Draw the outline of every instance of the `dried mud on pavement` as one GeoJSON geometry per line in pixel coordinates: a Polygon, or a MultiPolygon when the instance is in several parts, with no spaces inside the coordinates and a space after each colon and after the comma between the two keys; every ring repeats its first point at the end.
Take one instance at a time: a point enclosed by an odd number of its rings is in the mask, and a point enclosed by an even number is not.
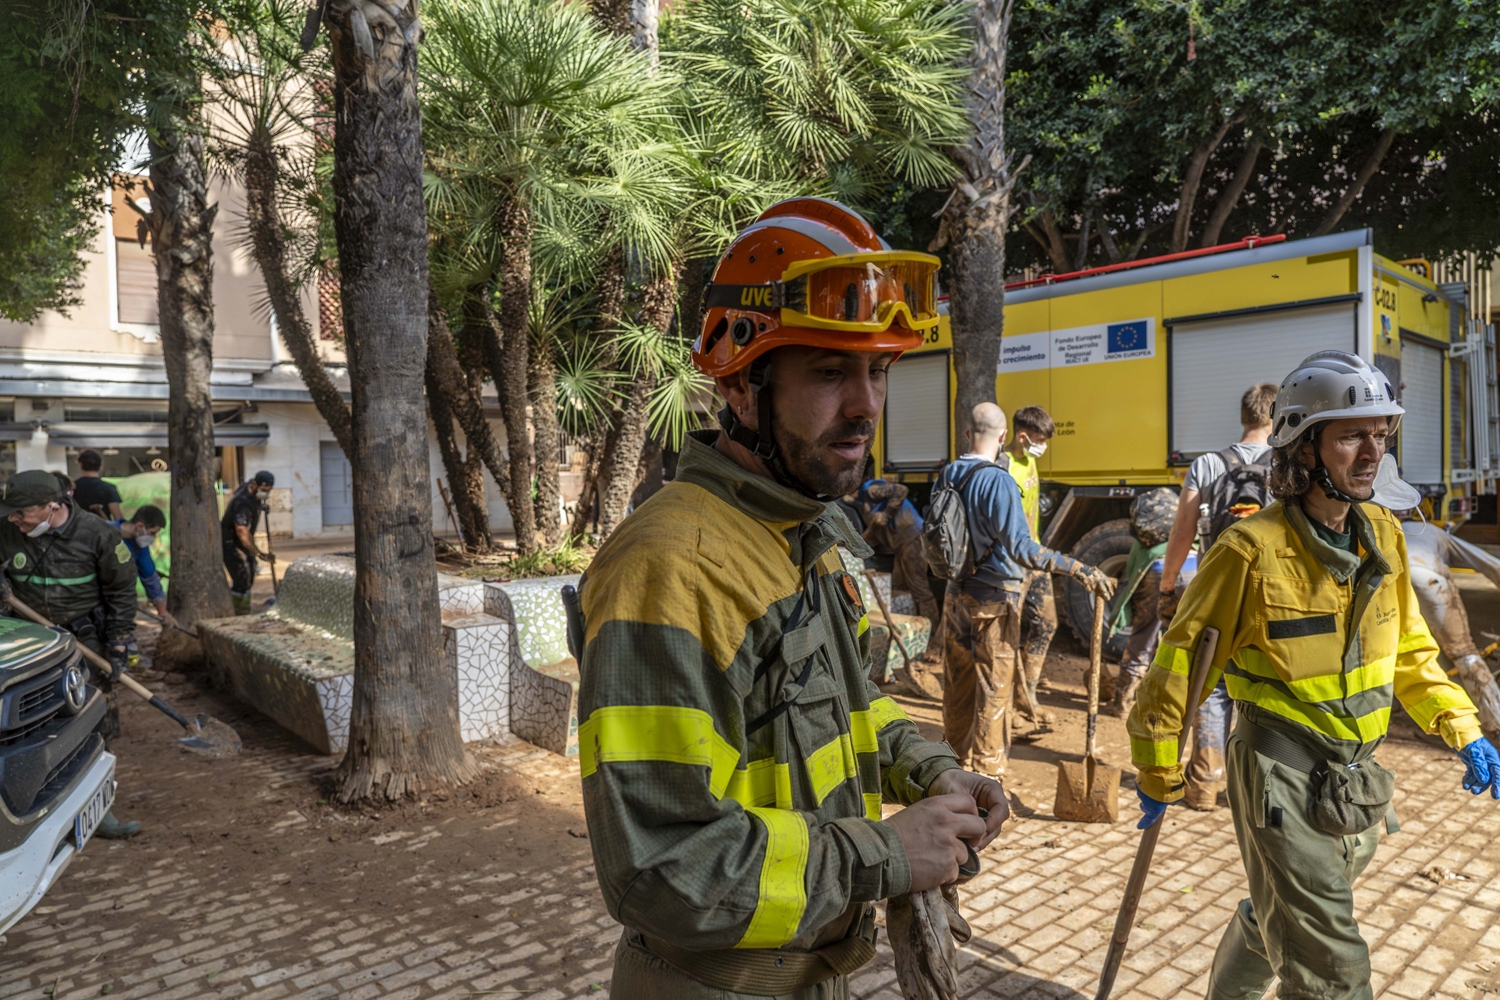
{"type": "MultiPolygon", "coordinates": [[[[328,804],[334,763],[227,697],[175,676],[156,685],[184,713],[209,711],[237,728],[245,742],[243,757],[203,761],[176,748],[177,727],[139,702],[123,702],[117,816],[145,823],[145,832],[129,842],[93,841],[38,908],[12,930],[0,954],[0,998],[412,998],[507,997],[535,1000],[606,995],[618,927],[606,913],[594,881],[575,762],[518,742],[471,747],[485,774],[480,784],[445,797],[383,810],[351,810],[328,804]]],[[[1090,998],[1137,840],[1133,791],[1124,788],[1119,825],[1070,825],[1050,817],[1056,760],[1082,754],[1082,659],[1063,650],[1049,664],[1042,706],[1058,716],[1053,732],[1018,746],[1009,785],[1032,814],[1015,820],[983,857],[984,871],[961,892],[976,936],[964,950],[964,997],[1090,998]]],[[[1401,832],[1386,839],[1357,892],[1360,919],[1373,948],[1377,997],[1477,999],[1500,993],[1500,888],[1495,885],[1500,808],[1462,793],[1455,757],[1407,725],[1395,727],[1381,760],[1398,772],[1401,832]]],[[[1245,888],[1228,814],[1171,809],[1116,995],[1137,998],[1202,997],[1214,944],[1245,888]]],[[[856,998],[897,998],[890,953],[882,941],[879,957],[853,983],[856,998]]],[[[1123,723],[1101,717],[1100,752],[1109,763],[1129,762],[1123,723]]],[[[930,737],[940,735],[937,704],[897,696],[930,737]]]]}

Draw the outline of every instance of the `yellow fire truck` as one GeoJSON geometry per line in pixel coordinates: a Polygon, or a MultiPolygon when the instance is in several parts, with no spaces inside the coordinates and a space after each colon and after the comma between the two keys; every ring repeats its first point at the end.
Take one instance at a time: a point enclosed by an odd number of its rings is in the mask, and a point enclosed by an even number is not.
{"type": "MultiPolygon", "coordinates": [[[[1438,285],[1416,270],[1423,262],[1396,262],[1374,252],[1371,229],[1295,241],[1270,237],[1009,285],[1005,297],[1005,324],[996,382],[997,401],[1008,414],[1025,405],[1042,405],[1058,429],[1042,462],[1042,541],[1117,575],[1129,552],[1128,507],[1136,493],[1162,485],[1180,486],[1191,459],[1239,440],[1238,400],[1251,383],[1278,382],[1303,358],[1322,349],[1352,350],[1388,374],[1407,412],[1395,447],[1405,480],[1423,490],[1428,517],[1462,520],[1472,514],[1476,495],[1493,492],[1500,455],[1494,332],[1471,319],[1462,283],[1438,285]]],[[[951,333],[946,318],[923,347],[902,357],[890,370],[886,411],[874,453],[880,474],[912,484],[916,495],[962,447],[952,419],[951,333]]],[[[1058,596],[1076,634],[1089,621],[1089,599],[1071,581],[1058,596]]]]}

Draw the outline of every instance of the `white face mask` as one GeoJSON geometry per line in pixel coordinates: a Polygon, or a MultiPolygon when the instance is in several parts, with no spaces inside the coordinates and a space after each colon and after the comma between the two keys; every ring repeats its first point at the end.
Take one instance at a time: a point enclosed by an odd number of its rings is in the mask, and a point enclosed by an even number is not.
{"type": "Polygon", "coordinates": [[[50,510],[48,516],[26,533],[27,537],[32,538],[38,538],[46,534],[51,529],[50,510]]]}
{"type": "Polygon", "coordinates": [[[135,543],[139,548],[146,549],[150,548],[154,541],[154,536],[145,533],[141,533],[135,537],[135,543]]]}
{"type": "Polygon", "coordinates": [[[1373,483],[1373,490],[1370,502],[1394,511],[1408,510],[1419,507],[1423,497],[1420,492],[1400,478],[1397,462],[1394,456],[1388,453],[1382,459],[1373,483]]]}
{"type": "Polygon", "coordinates": [[[1047,450],[1048,446],[1045,441],[1040,443],[1032,443],[1026,449],[1027,454],[1035,458],[1039,458],[1043,456],[1047,450]]]}

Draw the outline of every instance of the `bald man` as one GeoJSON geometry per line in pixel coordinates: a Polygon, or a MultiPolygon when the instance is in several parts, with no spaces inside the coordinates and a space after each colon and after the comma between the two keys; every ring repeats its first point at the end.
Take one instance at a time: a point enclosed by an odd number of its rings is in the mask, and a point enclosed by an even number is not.
{"type": "Polygon", "coordinates": [[[972,575],[950,583],[943,610],[945,639],[944,733],[946,741],[971,770],[995,776],[1004,775],[1010,743],[1014,679],[1019,665],[1022,601],[1030,570],[1069,575],[1092,592],[1110,597],[1115,583],[1098,570],[1038,544],[1030,532],[1017,483],[1004,467],[995,463],[1007,436],[1006,415],[996,404],[985,402],[974,407],[965,433],[970,450],[946,467],[938,481],[958,484],[967,515],[975,566],[972,575]]]}

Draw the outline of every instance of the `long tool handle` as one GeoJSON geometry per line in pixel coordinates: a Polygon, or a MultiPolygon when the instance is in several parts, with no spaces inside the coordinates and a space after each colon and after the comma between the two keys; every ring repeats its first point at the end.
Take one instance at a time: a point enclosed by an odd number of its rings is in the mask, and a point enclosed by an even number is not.
{"type": "Polygon", "coordinates": [[[866,575],[869,580],[871,589],[884,617],[887,628],[901,655],[906,668],[910,671],[911,659],[893,621],[886,602],[882,593],[875,580],[876,570],[865,570],[866,575]]]}
{"type": "MultiPolygon", "coordinates": [[[[185,729],[192,728],[186,719],[128,674],[121,674],[117,681],[133,693],[170,717],[185,729]]],[[[39,625],[54,627],[54,623],[49,621],[12,594],[7,597],[10,606],[39,625]]],[[[113,674],[113,668],[107,660],[80,642],[76,643],[82,655],[107,676],[113,674]]]]}
{"type": "MultiPolygon", "coordinates": [[[[1144,831],[1115,924],[1095,1000],[1108,1000],[1120,967],[1143,892],[1145,882],[1164,817],[1144,831]]],[[[1219,636],[1217,629],[1206,628],[1202,631],[1190,679],[1189,695],[1184,707],[1184,723],[1179,738],[1178,761],[1182,761],[1187,741],[1192,731],[1210,667],[1213,661],[1219,636]]]]}
{"type": "Polygon", "coordinates": [[[267,554],[270,558],[268,560],[273,582],[273,595],[279,597],[279,584],[276,573],[276,565],[271,540],[271,533],[269,527],[269,507],[265,508],[266,515],[265,534],[267,545],[267,554]]]}
{"type": "Polygon", "coordinates": [[[1102,660],[1102,642],[1106,605],[1106,601],[1102,596],[1096,595],[1094,603],[1094,614],[1091,633],[1090,666],[1088,681],[1088,704],[1086,746],[1086,759],[1091,760],[1096,759],[1096,742],[1102,660]]]}

